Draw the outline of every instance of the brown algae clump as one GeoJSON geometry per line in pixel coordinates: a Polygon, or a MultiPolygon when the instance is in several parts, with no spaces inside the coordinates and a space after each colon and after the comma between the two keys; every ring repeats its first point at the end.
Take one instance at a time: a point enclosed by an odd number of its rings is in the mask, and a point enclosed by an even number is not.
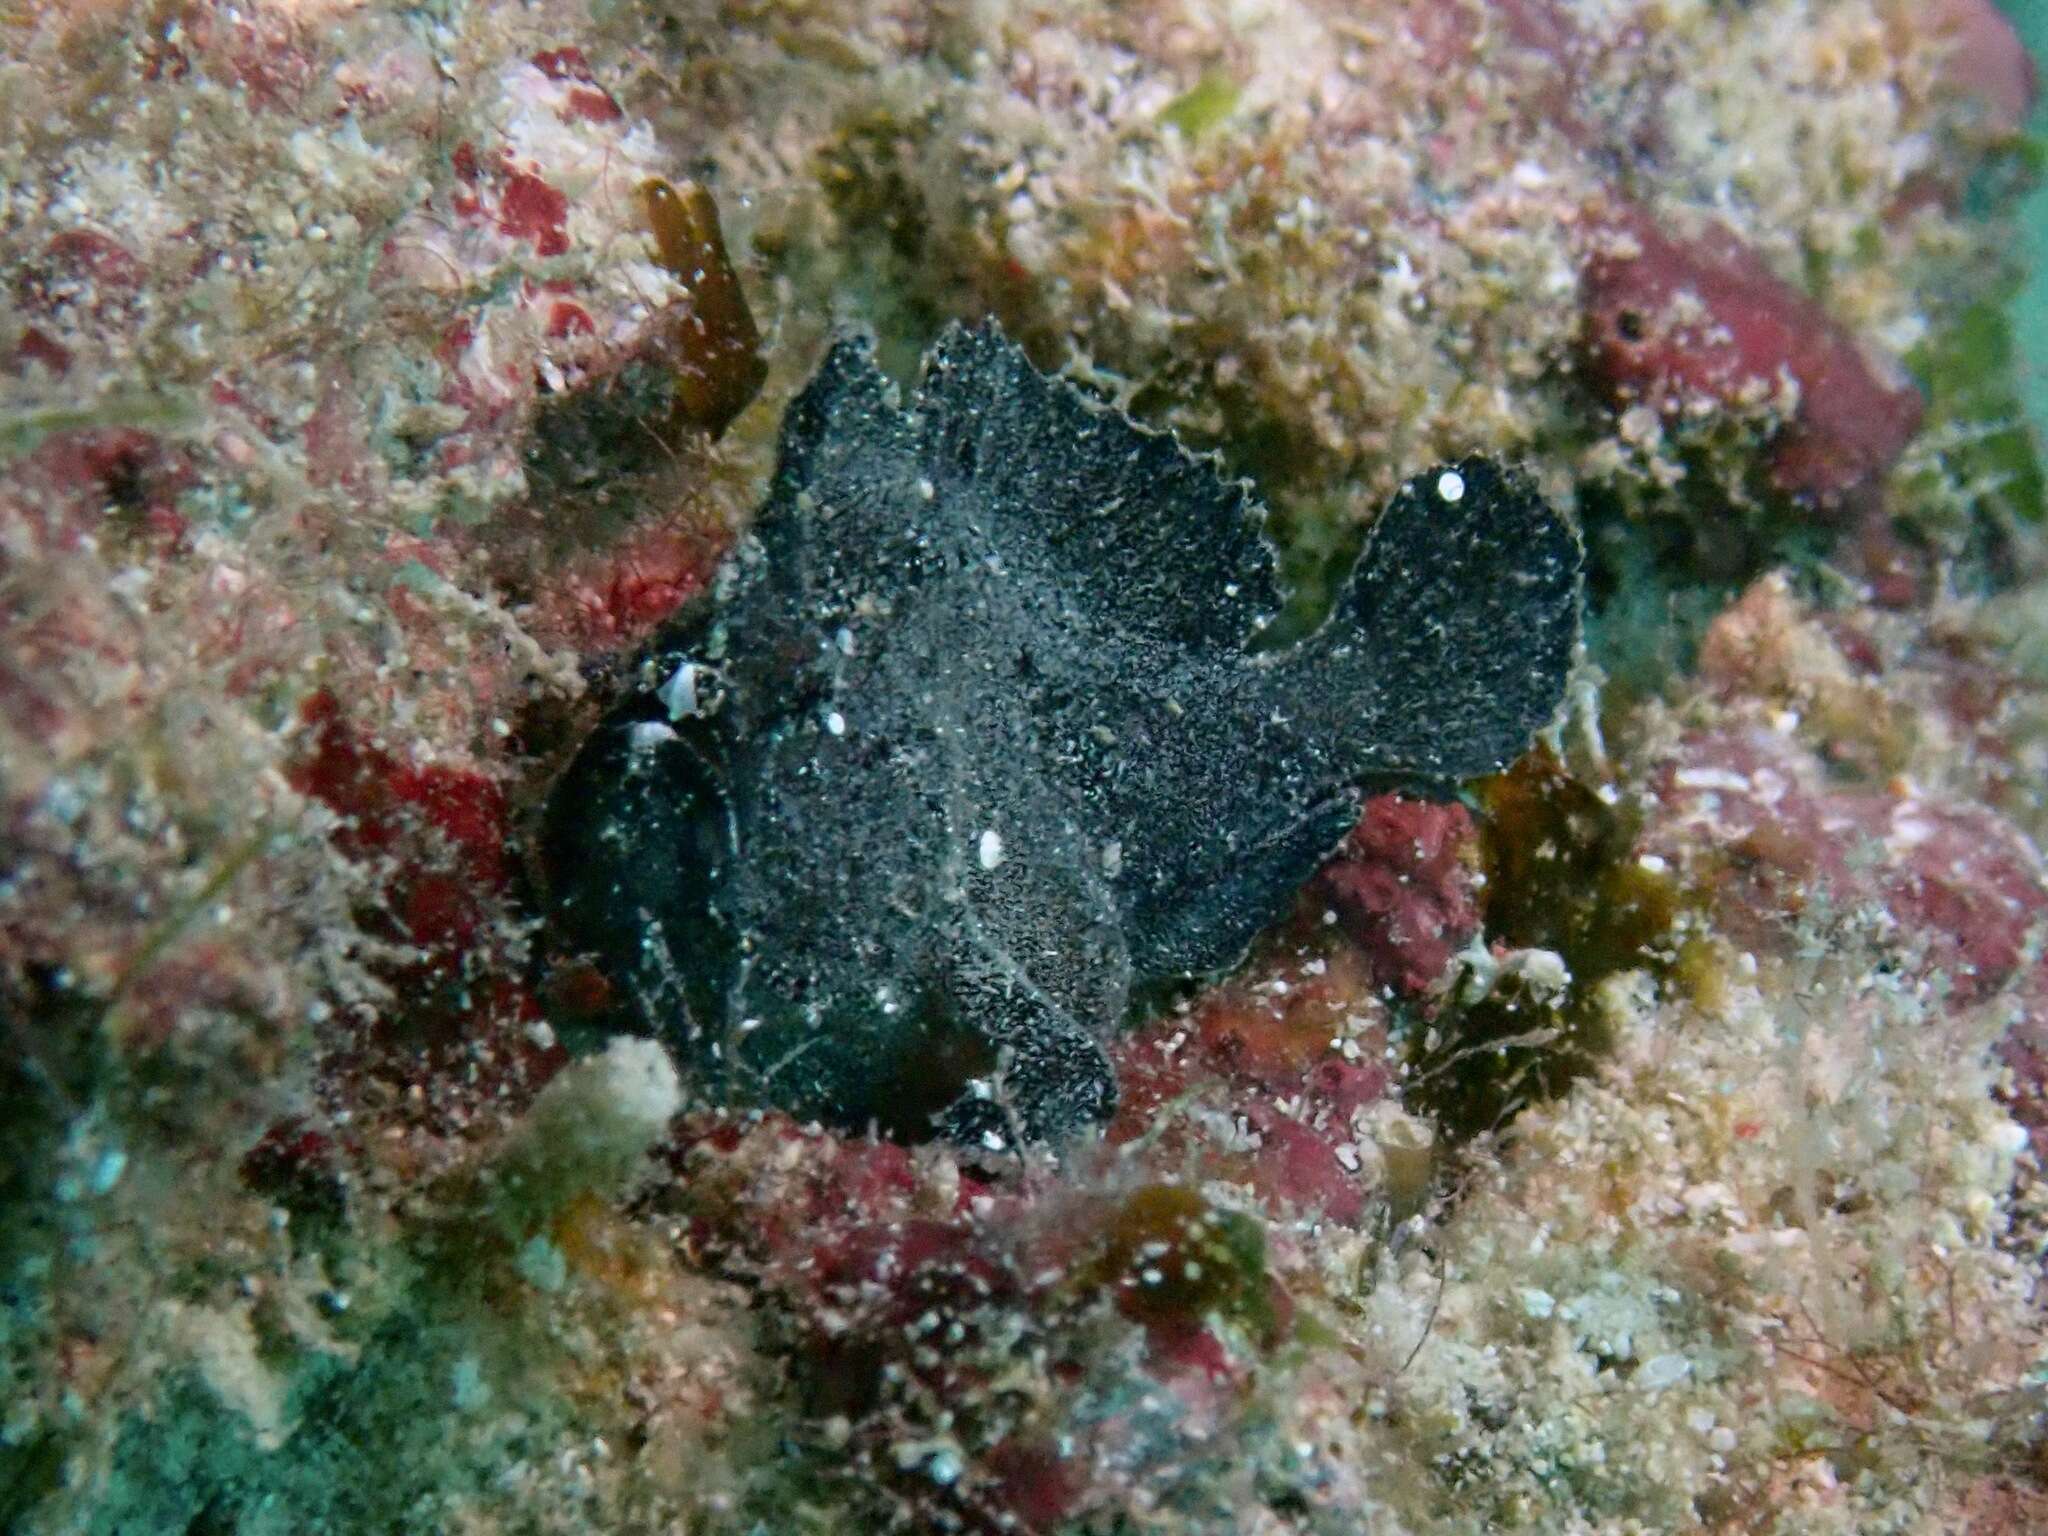
{"type": "Polygon", "coordinates": [[[767,375],[758,330],[726,251],[716,205],[706,188],[690,181],[678,188],[662,178],[649,178],[640,189],[661,262],[690,293],[689,311],[674,322],[677,410],[689,422],[717,436],[758,393],[767,375]]]}
{"type": "Polygon", "coordinates": [[[1092,1271],[1096,1282],[1110,1289],[1120,1310],[1136,1321],[1163,1327],[1199,1327],[1213,1314],[1252,1324],[1263,1333],[1273,1322],[1263,1231],[1253,1217],[1212,1206],[1199,1192],[1182,1185],[1161,1183],[1143,1186],[1125,1198],[1104,1226],[1101,1253],[1092,1271]]]}
{"type": "Polygon", "coordinates": [[[1602,983],[1638,968],[1658,972],[1679,958],[1679,925],[1687,900],[1677,877],[1660,858],[1638,855],[1639,817],[1571,774],[1546,748],[1476,787],[1483,832],[1485,934],[1508,953],[1506,963],[1474,958],[1421,1049],[1407,1101],[1433,1115],[1446,1132],[1460,1139],[1500,1128],[1529,1098],[1555,1096],[1599,1061],[1610,1043],[1602,983]]]}

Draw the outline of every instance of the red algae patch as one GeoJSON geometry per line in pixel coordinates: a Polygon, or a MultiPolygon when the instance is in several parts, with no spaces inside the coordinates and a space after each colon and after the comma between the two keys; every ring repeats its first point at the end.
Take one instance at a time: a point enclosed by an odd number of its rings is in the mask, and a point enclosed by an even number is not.
{"type": "Polygon", "coordinates": [[[1668,420],[1753,416],[1772,422],[1767,457],[1772,481],[1783,491],[1825,502],[1836,500],[1891,468],[1921,422],[1919,393],[1890,365],[1874,364],[1854,337],[1775,273],[1723,226],[1709,223],[1687,238],[1673,236],[1668,224],[1636,209],[1624,209],[1594,236],[1594,253],[1586,267],[1590,368],[1619,410],[1644,404],[1668,420]]]}
{"type": "Polygon", "coordinates": [[[1477,833],[1468,810],[1456,803],[1438,804],[1387,794],[1367,801],[1360,821],[1334,859],[1319,875],[1315,893],[1328,901],[1351,937],[1367,951],[1377,983],[1412,995],[1424,991],[1441,977],[1453,954],[1479,929],[1477,833]]]}

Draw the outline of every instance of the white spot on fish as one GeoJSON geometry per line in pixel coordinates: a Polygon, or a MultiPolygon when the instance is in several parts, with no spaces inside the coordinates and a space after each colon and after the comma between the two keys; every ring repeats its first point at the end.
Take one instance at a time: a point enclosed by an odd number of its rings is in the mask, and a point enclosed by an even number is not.
{"type": "Polygon", "coordinates": [[[704,669],[694,662],[684,662],[657,691],[657,696],[667,709],[670,719],[674,721],[702,713],[701,700],[698,688],[698,677],[704,669]]]}

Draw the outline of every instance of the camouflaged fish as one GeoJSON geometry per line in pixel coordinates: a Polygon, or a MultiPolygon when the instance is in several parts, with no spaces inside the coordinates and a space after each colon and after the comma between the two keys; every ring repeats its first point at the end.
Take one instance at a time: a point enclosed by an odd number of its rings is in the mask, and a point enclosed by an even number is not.
{"type": "Polygon", "coordinates": [[[1261,507],[1205,460],[1032,365],[998,330],[953,328],[927,357],[920,386],[902,403],[860,338],[840,341],[787,415],[768,501],[703,603],[684,612],[638,661],[635,690],[600,725],[550,797],[542,842],[556,948],[593,958],[622,998],[617,1023],[663,1037],[710,1095],[906,1136],[940,1134],[990,1145],[1061,1134],[1111,1113],[1117,1090],[1104,1045],[1139,995],[1232,966],[1346,835],[1369,788],[1445,786],[1505,765],[1557,711],[1579,632],[1581,551],[1575,534],[1517,472],[1474,458],[1419,474],[1382,511],[1326,622],[1295,644],[1258,644],[1282,607],[1261,507]]]}

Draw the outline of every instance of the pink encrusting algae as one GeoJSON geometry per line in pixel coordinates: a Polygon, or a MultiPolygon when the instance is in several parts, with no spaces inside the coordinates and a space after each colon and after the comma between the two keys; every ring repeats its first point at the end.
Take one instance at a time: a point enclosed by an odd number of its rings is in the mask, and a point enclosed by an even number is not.
{"type": "Polygon", "coordinates": [[[2048,1524],[2044,1147],[2048,1147],[2048,625],[2038,463],[2020,420],[2007,321],[2012,197],[2034,158],[2036,72],[1991,0],[1469,0],[608,6],[360,0],[30,0],[0,9],[0,1297],[0,1527],[27,1532],[358,1530],[2021,1532],[2048,1524]],[[765,492],[780,418],[839,326],[866,326],[900,374],[950,321],[991,318],[1054,368],[1253,478],[1308,627],[1391,489],[1428,464],[1482,454],[1519,462],[1585,532],[1587,640],[1564,714],[1520,765],[1474,784],[1372,796],[1347,840],[1237,971],[1148,994],[1110,1048],[1121,1100],[1104,1129],[1021,1150],[852,1134],[709,1098],[653,1040],[590,1038],[617,999],[546,931],[535,822],[550,788],[666,619],[708,593],[765,492]]]}

